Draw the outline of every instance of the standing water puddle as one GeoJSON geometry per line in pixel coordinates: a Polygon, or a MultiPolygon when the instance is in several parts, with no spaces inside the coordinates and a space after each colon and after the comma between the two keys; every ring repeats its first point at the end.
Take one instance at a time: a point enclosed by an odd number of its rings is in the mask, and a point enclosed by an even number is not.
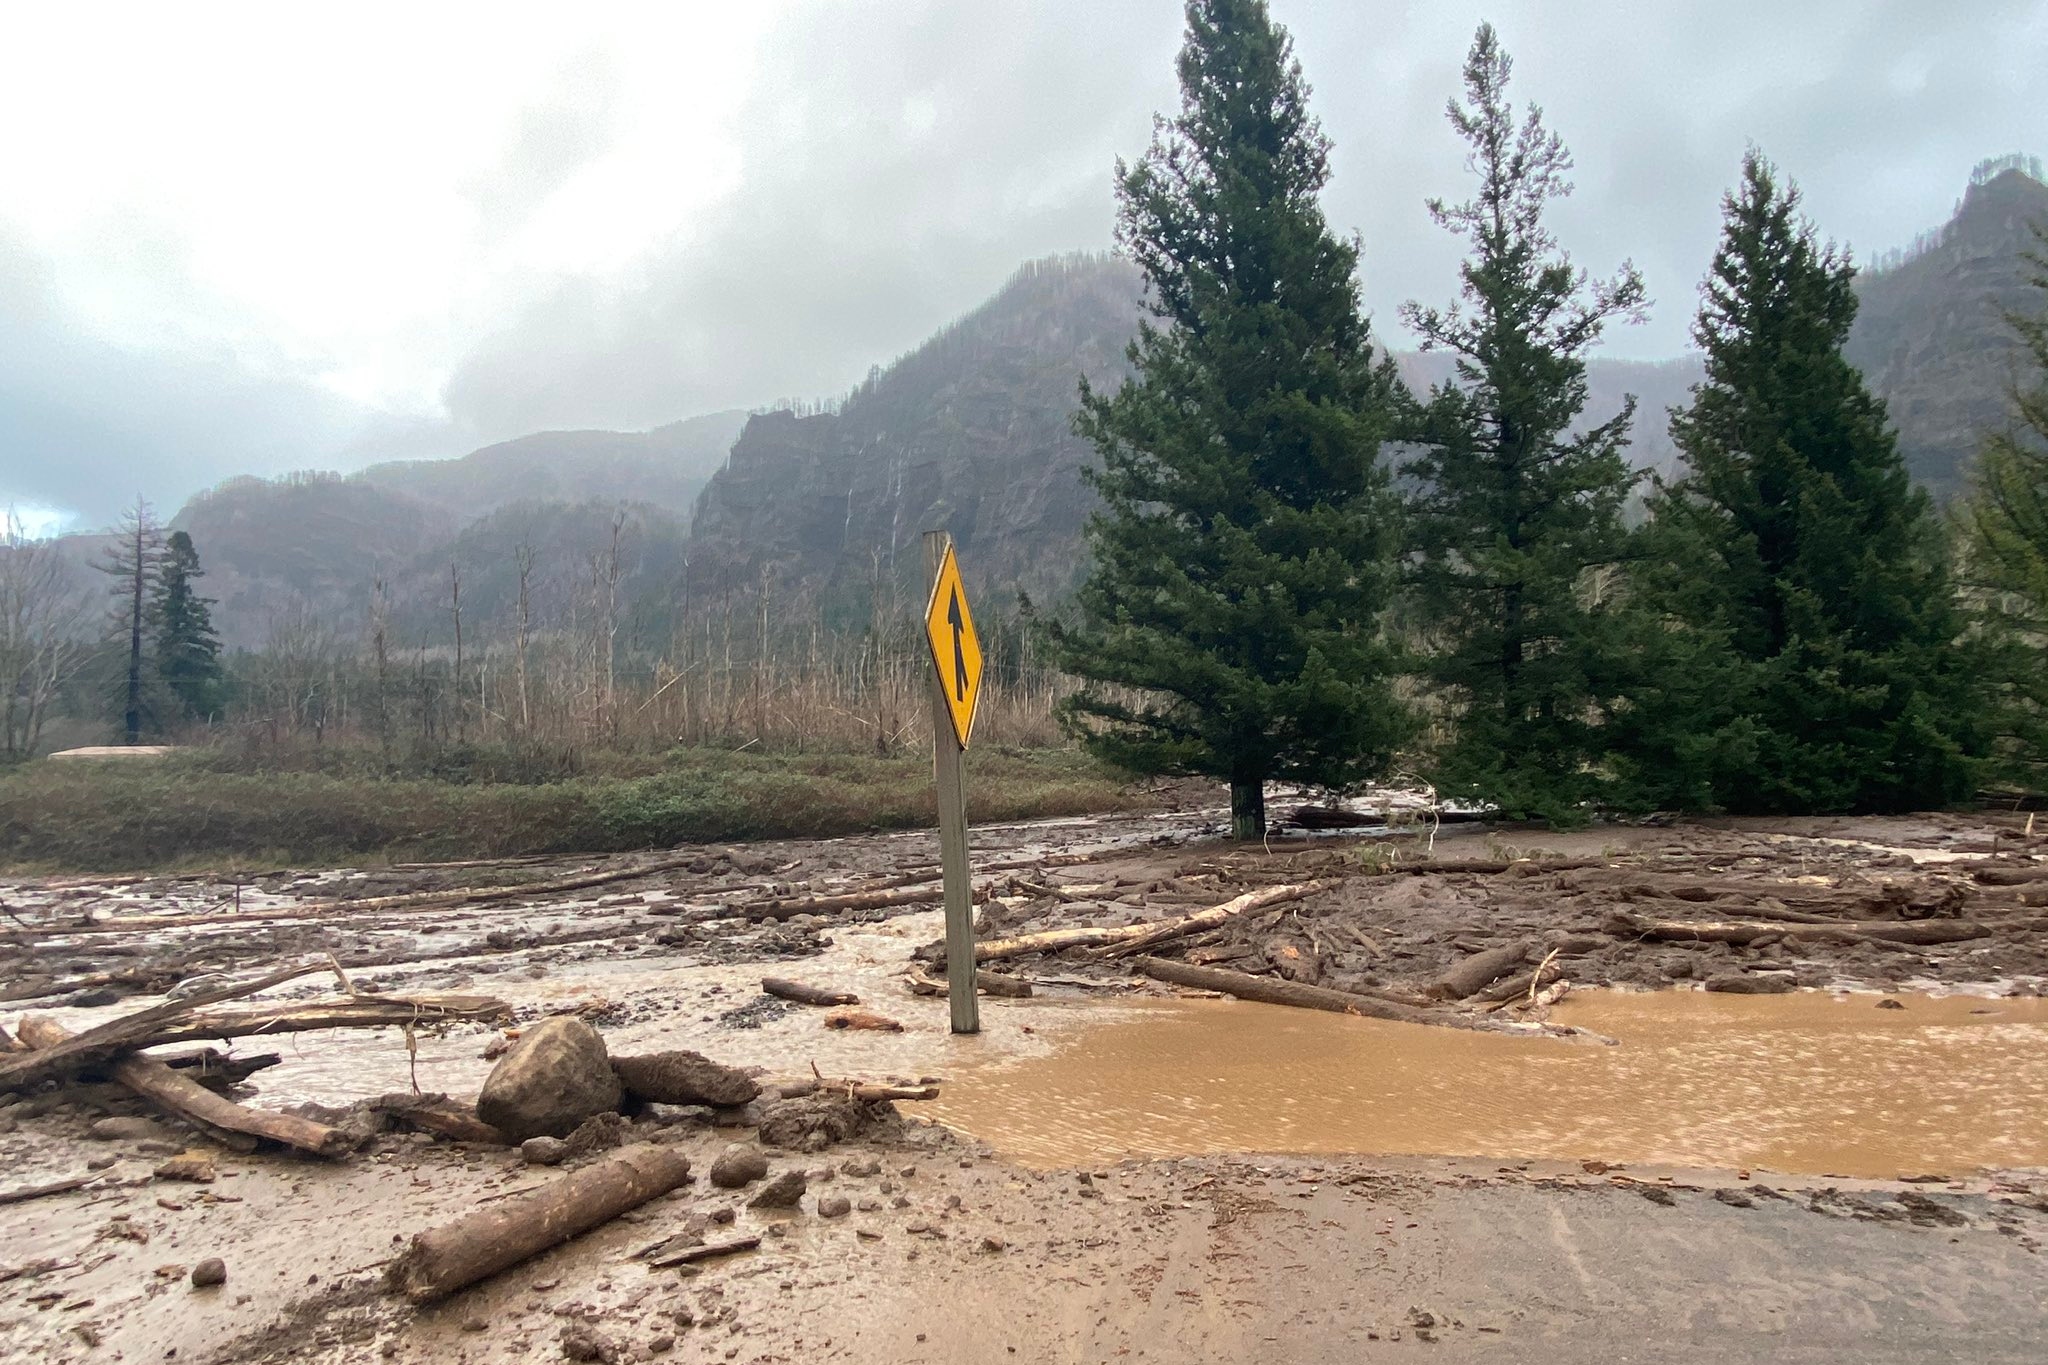
{"type": "Polygon", "coordinates": [[[1904,1010],[1879,1009],[1870,994],[1745,996],[1686,991],[1635,993],[1596,991],[1572,997],[1552,1017],[1620,1039],[1611,1048],[1414,1026],[1231,1001],[1161,1001],[1086,1032],[1051,1056],[954,1070],[938,1101],[917,1108],[1029,1165],[1085,1165],[1124,1157],[1256,1152],[1464,1155],[1730,1167],[1863,1177],[1956,1173],[1984,1166],[2048,1166],[2048,1000],[1904,997],[1904,1010]]]}

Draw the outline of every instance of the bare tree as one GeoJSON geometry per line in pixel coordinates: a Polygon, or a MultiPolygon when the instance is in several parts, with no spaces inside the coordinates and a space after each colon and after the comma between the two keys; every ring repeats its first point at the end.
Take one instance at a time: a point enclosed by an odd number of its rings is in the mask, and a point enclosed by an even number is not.
{"type": "Polygon", "coordinates": [[[521,736],[530,735],[531,729],[528,671],[531,636],[531,581],[535,554],[530,543],[521,543],[516,551],[518,578],[515,664],[521,736]]]}
{"type": "Polygon", "coordinates": [[[82,630],[87,606],[64,561],[51,543],[30,539],[10,508],[0,529],[0,756],[15,758],[32,754],[40,740],[43,725],[63,683],[83,657],[82,630]]]}

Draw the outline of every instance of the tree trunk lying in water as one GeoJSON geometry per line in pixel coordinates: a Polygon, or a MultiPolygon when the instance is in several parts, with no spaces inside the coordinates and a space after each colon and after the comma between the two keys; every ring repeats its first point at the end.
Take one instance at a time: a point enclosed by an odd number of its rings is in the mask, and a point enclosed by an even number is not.
{"type": "Polygon", "coordinates": [[[1138,973],[1169,983],[1220,992],[1251,1001],[1355,1015],[1389,1021],[1478,1031],[1529,1034],[1565,1038],[1581,1037],[1609,1043],[1613,1041],[1572,1027],[1509,1022],[1490,1016],[1421,1009],[1365,995],[1220,969],[1197,967],[1169,960],[1142,956],[1132,965],[1138,973]]]}
{"type": "Polygon", "coordinates": [[[689,1177],[690,1162],[673,1148],[642,1143],[622,1150],[614,1157],[564,1176],[535,1191],[477,1209],[450,1223],[415,1235],[407,1247],[386,1269],[386,1286],[415,1303],[432,1303],[608,1221],[682,1185],[689,1177]]]}
{"type": "Polygon", "coordinates": [[[761,980],[761,989],[765,994],[803,1004],[817,1006],[859,1005],[860,1001],[856,993],[814,986],[783,978],[768,977],[761,980]]]}

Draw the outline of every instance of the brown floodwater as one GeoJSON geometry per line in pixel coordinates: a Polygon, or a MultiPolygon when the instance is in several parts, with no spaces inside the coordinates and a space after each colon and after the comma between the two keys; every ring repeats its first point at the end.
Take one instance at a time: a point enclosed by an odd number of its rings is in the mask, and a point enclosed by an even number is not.
{"type": "Polygon", "coordinates": [[[1874,994],[1742,996],[1689,991],[1590,992],[1567,999],[1551,1017],[1619,1039],[1614,1047],[1420,1027],[1233,1001],[1163,1001],[1119,1009],[1118,1021],[1079,1031],[1051,1056],[955,1068],[939,1100],[916,1108],[1024,1163],[1052,1167],[1145,1157],[1241,1152],[1451,1155],[1730,1167],[1862,1177],[1961,1173],[1984,1167],[2048,1166],[2048,1000],[1902,996],[1903,1010],[1877,1008],[1874,994]]]}

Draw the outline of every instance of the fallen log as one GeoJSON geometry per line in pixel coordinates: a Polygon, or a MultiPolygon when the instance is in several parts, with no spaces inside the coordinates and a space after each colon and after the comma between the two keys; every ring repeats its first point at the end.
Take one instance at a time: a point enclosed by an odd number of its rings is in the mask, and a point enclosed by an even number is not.
{"type": "Polygon", "coordinates": [[[820,1006],[858,1005],[860,1001],[856,993],[817,987],[787,979],[768,977],[761,980],[761,989],[765,994],[807,1005],[820,1006]]]}
{"type": "Polygon", "coordinates": [[[46,933],[66,935],[213,925],[230,925],[261,921],[324,918],[342,915],[437,909],[460,905],[482,904],[575,891],[680,869],[698,860],[695,854],[631,867],[591,871],[567,877],[525,884],[406,893],[384,896],[312,902],[230,914],[205,913],[179,916],[138,916],[92,921],[83,924],[39,926],[46,933]]]}
{"type": "Polygon", "coordinates": [[[1121,926],[1088,926],[1043,931],[1005,939],[991,940],[975,945],[976,962],[996,961],[1039,952],[1053,952],[1072,947],[1109,948],[1102,956],[1121,956],[1142,951],[1154,944],[1220,925],[1243,913],[1304,898],[1336,884],[1328,880],[1261,888],[1209,909],[1163,921],[1153,921],[1121,926]]]}
{"type": "Polygon", "coordinates": [[[439,1093],[417,1094],[399,1092],[378,1097],[366,1102],[364,1107],[383,1114],[402,1125],[457,1141],[503,1146],[512,1145],[504,1133],[477,1117],[473,1106],[460,1104],[439,1093]]]}
{"type": "Polygon", "coordinates": [[[1205,968],[1153,957],[1139,957],[1132,967],[1142,975],[1174,984],[1221,992],[1244,1000],[1360,1016],[1394,1022],[1453,1028],[1472,1031],[1528,1033],[1561,1038],[1587,1035],[1566,1026],[1509,1024],[1486,1015],[1460,1014],[1412,1007],[1364,995],[1215,968],[1205,968]]]}
{"type": "Polygon", "coordinates": [[[1460,1000],[1472,995],[1495,981],[1511,969],[1525,961],[1531,946],[1527,940],[1473,953],[1451,965],[1444,973],[1424,989],[1424,994],[1441,1000],[1460,1000]]]}
{"type": "Polygon", "coordinates": [[[2018,886],[2048,880],[2048,866],[1995,866],[1975,869],[1973,879],[1984,885],[2005,887],[2018,886]]]}
{"type": "MultiPolygon", "coordinates": [[[[977,969],[975,976],[977,988],[982,994],[1008,998],[1030,998],[1033,994],[1032,983],[1018,978],[985,970],[977,969]]],[[[907,985],[912,993],[922,996],[944,996],[949,992],[948,984],[913,971],[907,977],[907,985]]]]}
{"type": "Polygon", "coordinates": [[[1716,942],[1745,945],[1767,936],[1787,940],[1822,940],[1831,939],[1916,946],[1940,945],[1988,936],[1993,930],[1980,922],[1957,920],[1927,920],[1892,922],[1843,921],[1821,924],[1783,922],[1749,923],[1734,921],[1650,921],[1620,911],[1608,918],[1604,927],[1617,936],[1679,941],[1716,942]]]}
{"type": "Polygon", "coordinates": [[[16,1204],[83,1188],[100,1178],[97,1174],[71,1177],[42,1184],[0,1191],[0,1206],[16,1204]]]}
{"type": "MultiPolygon", "coordinates": [[[[166,1022],[190,1015],[203,1006],[240,998],[304,976],[331,969],[324,961],[284,968],[244,982],[226,985],[177,1001],[165,1001],[65,1039],[57,1045],[0,1058],[0,1093],[45,1079],[151,1044],[138,1041],[166,1022]]],[[[174,1041],[157,1037],[154,1042],[174,1041]]]]}
{"type": "MultiPolygon", "coordinates": [[[[300,1116],[246,1107],[220,1095],[155,1058],[138,1054],[119,1058],[106,1069],[113,1080],[168,1113],[211,1133],[266,1140],[330,1159],[343,1156],[353,1149],[353,1142],[339,1130],[300,1116]]],[[[20,1021],[22,1040],[35,1050],[56,1047],[74,1035],[50,1019],[31,1014],[20,1021]]]]}
{"type": "Polygon", "coordinates": [[[1401,817],[1408,817],[1416,830],[1431,825],[1481,822],[1487,817],[1485,812],[1455,810],[1435,811],[1413,808],[1379,811],[1353,811],[1331,806],[1308,804],[1295,808],[1287,822],[1298,828],[1320,830],[1381,826],[1401,817]]]}
{"type": "Polygon", "coordinates": [[[450,1223],[415,1235],[385,1272],[387,1288],[418,1304],[433,1303],[682,1186],[689,1179],[689,1160],[673,1148],[641,1143],[518,1197],[478,1209],[450,1223]]]}
{"type": "MultiPolygon", "coordinates": [[[[166,1044],[200,1042],[341,1027],[383,1027],[458,1022],[496,1022],[509,1017],[509,1007],[494,998],[462,995],[408,997],[362,996],[215,1011],[191,1007],[192,1001],[151,1008],[73,1036],[57,1047],[0,1056],[0,1093],[102,1064],[121,1054],[166,1044]]],[[[194,1001],[211,1003],[276,983],[275,975],[260,982],[195,997],[194,1001]]]]}

